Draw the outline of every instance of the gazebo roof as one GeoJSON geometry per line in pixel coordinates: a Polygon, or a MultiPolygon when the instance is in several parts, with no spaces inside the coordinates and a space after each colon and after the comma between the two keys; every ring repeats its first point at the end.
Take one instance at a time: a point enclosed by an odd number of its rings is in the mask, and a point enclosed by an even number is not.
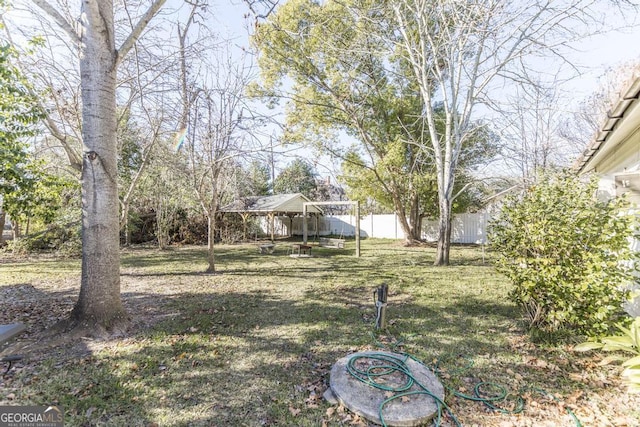
{"type": "MultiPolygon", "coordinates": [[[[251,213],[256,214],[267,214],[271,213],[282,214],[303,214],[303,203],[311,201],[301,193],[294,193],[292,194],[284,194],[269,196],[250,196],[239,199],[221,208],[221,212],[251,213]]],[[[317,207],[312,205],[307,205],[307,212],[323,214],[323,211],[317,207]]]]}

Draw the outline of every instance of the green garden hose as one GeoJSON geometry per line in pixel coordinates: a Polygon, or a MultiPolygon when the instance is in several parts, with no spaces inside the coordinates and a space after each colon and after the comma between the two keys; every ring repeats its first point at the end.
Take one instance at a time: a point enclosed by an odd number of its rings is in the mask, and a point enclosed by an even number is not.
{"type": "Polygon", "coordinates": [[[385,406],[394,400],[411,395],[425,394],[431,397],[436,401],[437,407],[437,413],[436,426],[439,426],[443,410],[447,411],[454,421],[457,426],[461,427],[460,423],[455,417],[446,403],[434,394],[425,386],[416,380],[406,363],[409,358],[421,363],[414,358],[407,354],[399,356],[388,353],[371,353],[366,355],[350,357],[346,367],[349,373],[360,381],[372,387],[385,391],[389,391],[399,393],[384,400],[379,407],[378,415],[383,426],[387,427],[383,414],[385,406]],[[394,387],[386,385],[375,380],[394,373],[399,371],[405,379],[405,383],[394,387]],[[379,365],[371,366],[365,370],[357,369],[356,362],[362,359],[372,359],[381,362],[379,365]],[[418,386],[419,390],[409,391],[414,385],[418,386]]]}
{"type": "MultiPolygon", "coordinates": [[[[457,427],[461,427],[462,425],[445,402],[417,380],[407,365],[407,361],[410,359],[426,367],[439,376],[442,372],[438,366],[439,362],[432,368],[428,367],[418,359],[407,353],[400,353],[394,354],[382,352],[351,357],[347,364],[347,370],[352,376],[371,387],[396,394],[384,400],[380,405],[378,415],[383,426],[387,427],[383,414],[386,405],[395,400],[412,395],[427,395],[435,399],[437,410],[433,426],[440,427],[443,413],[447,413],[451,418],[457,427]],[[393,387],[381,382],[382,378],[399,372],[405,380],[402,384],[393,387]],[[371,365],[366,369],[358,369],[357,362],[362,359],[373,359],[379,364],[371,365]],[[417,389],[411,390],[416,385],[417,389]]],[[[490,382],[479,382],[474,388],[473,394],[466,394],[444,385],[446,389],[454,395],[461,398],[482,403],[492,410],[505,414],[515,414],[520,413],[524,410],[525,402],[521,394],[510,393],[503,385],[490,382]],[[508,401],[513,401],[513,409],[505,409],[503,404],[508,401]]],[[[575,422],[576,427],[582,427],[581,423],[572,411],[567,408],[569,414],[575,422]]],[[[530,390],[558,399],[538,388],[531,388],[530,390]]],[[[467,366],[460,371],[470,368],[473,364],[470,360],[464,359],[468,361],[467,366]]]]}

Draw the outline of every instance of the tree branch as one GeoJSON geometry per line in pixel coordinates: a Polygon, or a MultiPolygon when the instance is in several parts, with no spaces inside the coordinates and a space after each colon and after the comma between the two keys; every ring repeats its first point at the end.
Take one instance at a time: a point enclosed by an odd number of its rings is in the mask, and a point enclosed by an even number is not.
{"type": "Polygon", "coordinates": [[[73,27],[70,22],[65,19],[60,13],[45,0],[33,0],[34,4],[41,9],[55,21],[59,25],[61,29],[65,31],[69,37],[75,42],[73,43],[80,44],[81,40],[80,36],[77,32],[73,27]]]}
{"type": "Polygon", "coordinates": [[[118,65],[127,54],[139,38],[146,27],[151,20],[157,13],[167,0],[154,0],[154,1],[141,18],[137,24],[132,30],[130,34],[117,51],[116,54],[115,66],[117,67],[118,65]]]}

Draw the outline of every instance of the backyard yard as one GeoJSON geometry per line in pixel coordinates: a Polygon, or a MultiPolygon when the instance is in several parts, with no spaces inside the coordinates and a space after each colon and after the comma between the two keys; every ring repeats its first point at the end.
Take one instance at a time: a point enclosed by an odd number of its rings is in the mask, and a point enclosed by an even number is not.
{"type": "MultiPolygon", "coordinates": [[[[628,394],[619,380],[617,366],[599,366],[599,353],[573,353],[570,344],[532,343],[519,318],[518,310],[508,299],[510,284],[491,267],[491,255],[478,247],[453,247],[450,267],[433,267],[435,249],[428,247],[405,247],[395,241],[368,239],[362,242],[362,257],[355,258],[355,242],[348,240],[345,249],[313,248],[312,258],[293,258],[287,255],[291,242],[278,242],[272,254],[261,254],[257,243],[216,246],[218,275],[206,275],[206,248],[182,247],[161,251],[154,248],[123,249],[121,261],[122,298],[132,320],[129,334],[105,340],[84,339],[68,342],[62,337],[39,338],[46,329],[67,316],[79,294],[80,260],[42,257],[18,258],[0,253],[0,324],[24,322],[28,330],[15,341],[11,350],[28,356],[0,380],[0,405],[60,405],[65,413],[65,425],[146,426],[368,426],[367,421],[321,398],[328,385],[330,368],[336,360],[356,351],[383,349],[406,352],[437,369],[447,390],[446,403],[463,426],[640,426],[640,395],[628,394]],[[524,410],[516,414],[491,411],[481,403],[454,396],[451,389],[470,394],[480,380],[500,384],[525,400],[524,410]],[[375,331],[374,290],[384,282],[390,287],[386,330],[375,331]]],[[[455,425],[448,414],[442,425],[455,425]]]]}

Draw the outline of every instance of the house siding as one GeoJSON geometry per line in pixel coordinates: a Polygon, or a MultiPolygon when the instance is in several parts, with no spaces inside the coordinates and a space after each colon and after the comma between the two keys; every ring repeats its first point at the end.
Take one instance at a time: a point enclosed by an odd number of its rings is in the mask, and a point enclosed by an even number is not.
{"type": "MultiPolygon", "coordinates": [[[[638,219],[640,216],[640,79],[636,79],[607,116],[601,129],[583,156],[577,162],[577,173],[581,175],[595,174],[599,179],[599,197],[606,199],[625,193],[633,205],[632,209],[638,219]]],[[[631,316],[640,316],[640,295],[624,307],[631,316]]],[[[640,254],[640,240],[632,239],[629,244],[635,252],[640,254]]],[[[640,272],[639,280],[629,286],[636,290],[640,290],[640,272]]],[[[640,231],[640,222],[636,220],[636,230],[640,231]]]]}

